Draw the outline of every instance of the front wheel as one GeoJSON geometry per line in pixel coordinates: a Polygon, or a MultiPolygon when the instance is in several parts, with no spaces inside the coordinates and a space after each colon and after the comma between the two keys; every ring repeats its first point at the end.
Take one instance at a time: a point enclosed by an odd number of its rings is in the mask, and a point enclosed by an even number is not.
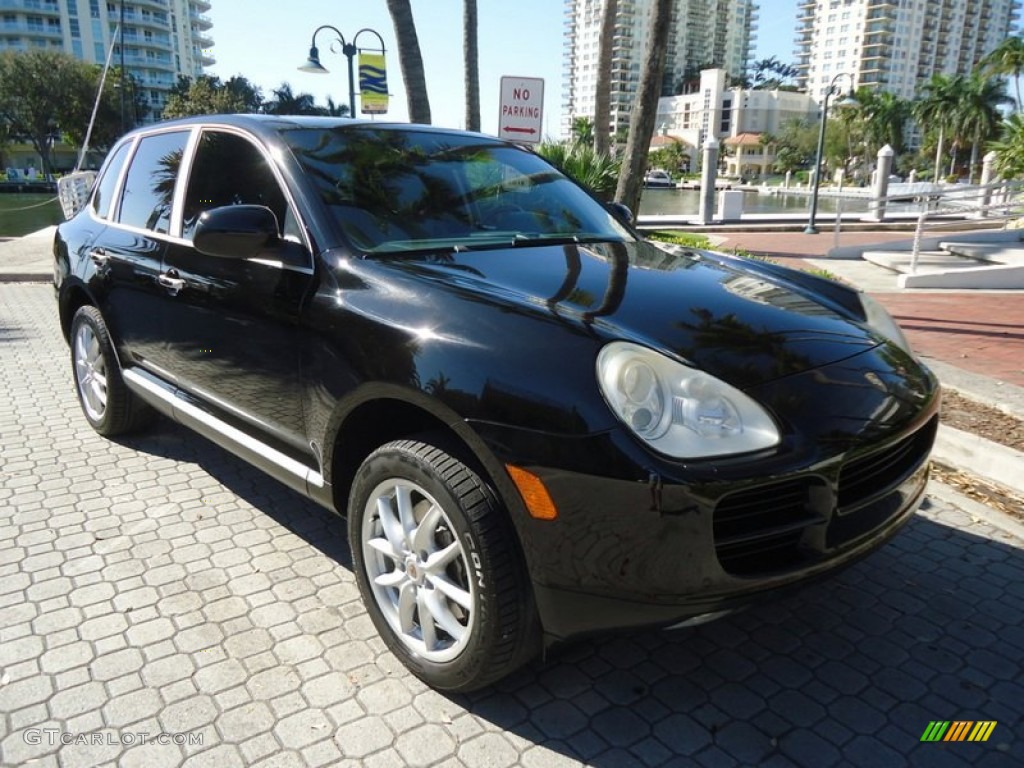
{"type": "Polygon", "coordinates": [[[359,469],[352,487],[349,508],[349,535],[358,586],[374,624],[392,652],[416,675],[440,691],[464,692],[478,689],[510,673],[535,651],[537,636],[528,586],[507,514],[487,484],[461,460],[428,443],[408,440],[388,443],[371,454],[359,469]]]}

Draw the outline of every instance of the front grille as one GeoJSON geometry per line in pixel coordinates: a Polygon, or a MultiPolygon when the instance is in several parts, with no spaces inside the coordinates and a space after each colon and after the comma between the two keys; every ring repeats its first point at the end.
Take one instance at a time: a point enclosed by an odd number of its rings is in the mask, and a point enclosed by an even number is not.
{"type": "Polygon", "coordinates": [[[801,559],[799,545],[804,531],[810,526],[824,522],[824,517],[813,510],[811,504],[811,489],[816,483],[807,477],[746,490],[727,495],[717,505],[714,517],[714,537],[717,556],[723,569],[737,575],[749,575],[754,573],[776,571],[791,567],[801,559]]]}
{"type": "Polygon", "coordinates": [[[823,552],[849,543],[885,524],[908,500],[896,489],[926,461],[935,438],[938,420],[936,416],[916,433],[874,452],[851,459],[841,466],[834,487],[822,477],[805,477],[753,487],[723,497],[715,508],[713,530],[716,553],[721,567],[731,575],[746,576],[790,570],[820,556],[823,552]],[[809,528],[826,523],[825,536],[804,536],[809,528]]]}
{"type": "Polygon", "coordinates": [[[838,502],[840,514],[872,499],[882,497],[916,470],[929,454],[936,435],[938,416],[912,435],[880,451],[854,459],[844,464],[840,471],[838,485],[838,502]]]}

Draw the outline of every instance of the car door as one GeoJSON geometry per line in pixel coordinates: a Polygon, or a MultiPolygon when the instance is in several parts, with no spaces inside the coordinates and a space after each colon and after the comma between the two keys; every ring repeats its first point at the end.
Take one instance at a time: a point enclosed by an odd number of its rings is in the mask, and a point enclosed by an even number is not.
{"type": "Polygon", "coordinates": [[[250,136],[225,128],[205,128],[200,135],[192,161],[180,215],[180,237],[169,245],[163,260],[163,274],[178,286],[167,313],[164,334],[168,342],[168,366],[180,388],[199,399],[204,407],[278,449],[308,457],[299,386],[299,318],[304,299],[313,282],[312,256],[298,227],[292,204],[269,156],[250,136]],[[192,238],[199,215],[209,209],[238,204],[266,205],[277,216],[280,236],[252,259],[218,258],[201,253],[193,247],[192,238]]]}
{"type": "Polygon", "coordinates": [[[87,280],[121,351],[123,366],[139,364],[161,375],[166,364],[162,313],[168,290],[161,283],[161,266],[167,247],[175,187],[189,134],[189,130],[174,130],[145,135],[133,145],[123,145],[118,151],[130,156],[119,194],[113,195],[119,177],[105,173],[93,197],[93,215],[108,223],[88,247],[87,280]]]}

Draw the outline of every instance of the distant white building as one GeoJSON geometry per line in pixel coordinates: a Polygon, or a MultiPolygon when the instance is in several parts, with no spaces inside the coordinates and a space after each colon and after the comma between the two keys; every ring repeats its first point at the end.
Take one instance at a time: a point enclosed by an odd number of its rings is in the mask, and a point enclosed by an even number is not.
{"type": "MultiPolygon", "coordinates": [[[[169,92],[176,85],[179,74],[194,77],[203,73],[203,68],[216,63],[211,52],[214,42],[210,35],[212,21],[206,14],[211,8],[211,0],[124,0],[123,5],[124,30],[123,35],[125,70],[134,78],[151,109],[149,120],[158,119],[169,92]]],[[[102,64],[115,37],[122,11],[122,3],[103,0],[0,0],[0,51],[40,48],[64,51],[84,61],[102,64]]],[[[118,33],[112,66],[121,64],[120,35],[118,33]]]]}
{"type": "Polygon", "coordinates": [[[793,119],[817,121],[820,115],[819,107],[808,94],[781,90],[756,90],[727,87],[727,73],[720,68],[701,71],[699,90],[689,94],[662,98],[659,102],[654,146],[663,145],[672,138],[682,141],[690,147],[691,171],[696,169],[703,144],[710,136],[719,141],[726,174],[730,176],[753,176],[769,172],[774,162],[773,148],[762,146],[760,136],[766,133],[778,133],[786,122],[793,119]]]}
{"type": "MultiPolygon", "coordinates": [[[[744,76],[756,36],[757,4],[752,0],[676,0],[667,50],[663,95],[672,95],[683,80],[709,65],[722,68],[735,77],[744,76]]],[[[574,118],[593,117],[600,41],[600,31],[604,0],[565,0],[564,20],[565,32],[563,77],[564,87],[562,134],[567,136],[574,118]]],[[[610,133],[626,128],[649,41],[649,12],[654,0],[619,0],[612,68],[610,133]]]]}
{"type": "Polygon", "coordinates": [[[935,74],[968,74],[980,60],[1009,35],[1020,5],[1019,0],[799,0],[798,26],[796,42],[798,85],[820,101],[834,78],[842,73],[836,84],[844,90],[864,86],[881,88],[908,100],[920,95],[920,89],[935,74]]]}

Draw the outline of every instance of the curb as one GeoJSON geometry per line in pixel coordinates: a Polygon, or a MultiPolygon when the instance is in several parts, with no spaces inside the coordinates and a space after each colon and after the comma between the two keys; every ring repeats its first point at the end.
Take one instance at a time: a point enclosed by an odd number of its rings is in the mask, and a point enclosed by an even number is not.
{"type": "Polygon", "coordinates": [[[937,480],[931,479],[928,484],[926,492],[928,497],[933,497],[945,503],[955,507],[975,518],[981,519],[1009,535],[1024,541],[1024,523],[1005,513],[968,497],[937,480]]]}
{"type": "Polygon", "coordinates": [[[998,444],[973,434],[940,424],[931,458],[974,475],[995,482],[1017,493],[1024,495],[1024,453],[998,444]]]}
{"type": "Polygon", "coordinates": [[[0,273],[0,284],[7,283],[51,283],[53,280],[53,273],[21,273],[14,272],[10,273],[0,273]]]}

